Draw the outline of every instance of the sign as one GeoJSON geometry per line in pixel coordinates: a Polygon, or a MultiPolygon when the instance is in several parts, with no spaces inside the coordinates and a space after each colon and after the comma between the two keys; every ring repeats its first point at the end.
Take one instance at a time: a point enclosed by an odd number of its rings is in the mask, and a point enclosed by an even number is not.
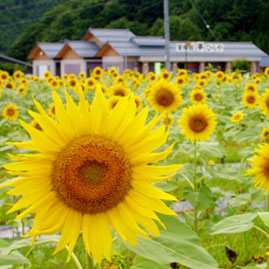
{"type": "Polygon", "coordinates": [[[183,43],[176,43],[176,51],[179,52],[187,52],[185,51],[192,52],[203,52],[208,53],[206,52],[215,53],[220,53],[224,51],[224,44],[220,43],[214,43],[196,42],[185,42],[183,43]]]}

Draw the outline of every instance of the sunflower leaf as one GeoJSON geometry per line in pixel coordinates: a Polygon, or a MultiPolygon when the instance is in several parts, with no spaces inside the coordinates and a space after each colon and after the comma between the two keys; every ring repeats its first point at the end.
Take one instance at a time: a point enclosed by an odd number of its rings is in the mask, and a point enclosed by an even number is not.
{"type": "Polygon", "coordinates": [[[186,224],[178,220],[177,218],[169,216],[162,216],[160,217],[167,227],[167,231],[161,231],[160,237],[155,237],[151,240],[139,237],[137,246],[133,247],[128,245],[128,247],[137,254],[145,258],[153,261],[158,263],[162,265],[168,265],[172,263],[176,263],[195,269],[213,269],[218,268],[218,264],[215,260],[201,245],[200,240],[196,233],[186,224]]]}

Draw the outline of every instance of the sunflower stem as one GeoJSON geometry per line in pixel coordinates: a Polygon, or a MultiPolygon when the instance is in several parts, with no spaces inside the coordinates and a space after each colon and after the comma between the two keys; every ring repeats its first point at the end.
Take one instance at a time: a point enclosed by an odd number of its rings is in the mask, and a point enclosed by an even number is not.
{"type": "MultiPolygon", "coordinates": [[[[80,263],[77,257],[74,253],[73,251],[71,255],[71,256],[75,263],[78,269],[83,269],[83,268],[80,263]]],[[[68,251],[68,247],[66,246],[67,251],[68,251]]]]}
{"type": "MultiPolygon", "coordinates": [[[[196,177],[197,160],[197,145],[195,140],[194,145],[194,166],[193,175],[194,191],[196,192],[198,189],[196,177]]],[[[198,227],[198,214],[197,205],[197,201],[195,201],[194,204],[194,228],[197,233],[198,227]]]]}
{"type": "Polygon", "coordinates": [[[252,227],[260,231],[261,232],[269,239],[269,234],[261,228],[255,225],[252,227]]]}
{"type": "Polygon", "coordinates": [[[165,124],[166,126],[165,131],[169,130],[168,129],[168,112],[166,112],[166,120],[165,124]]]}

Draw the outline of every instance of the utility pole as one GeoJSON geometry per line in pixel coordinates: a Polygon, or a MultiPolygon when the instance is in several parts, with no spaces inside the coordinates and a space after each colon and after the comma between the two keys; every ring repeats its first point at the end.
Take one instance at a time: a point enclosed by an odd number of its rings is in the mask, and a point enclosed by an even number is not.
{"type": "Polygon", "coordinates": [[[165,67],[168,72],[172,71],[171,70],[170,57],[170,50],[169,46],[170,40],[169,20],[169,0],[164,0],[164,17],[165,35],[165,67]]]}

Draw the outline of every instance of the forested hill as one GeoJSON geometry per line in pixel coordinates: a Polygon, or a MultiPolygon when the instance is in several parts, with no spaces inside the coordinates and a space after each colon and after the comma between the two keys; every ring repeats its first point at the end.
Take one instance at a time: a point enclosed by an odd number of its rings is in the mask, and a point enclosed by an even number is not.
{"type": "Polygon", "coordinates": [[[54,7],[67,1],[68,0],[1,0],[0,3],[0,53],[5,53],[8,49],[24,31],[28,25],[39,20],[46,12],[50,10],[54,7]]]}
{"type": "MultiPolygon", "coordinates": [[[[26,27],[24,31],[18,30],[22,25],[14,26],[10,29],[6,29],[10,36],[10,31],[16,33],[20,31],[22,32],[7,51],[9,56],[24,60],[38,41],[43,42],[51,42],[62,41],[66,39],[80,40],[89,27],[98,28],[128,28],[137,35],[163,35],[163,0],[93,0],[31,1],[5,1],[5,2],[41,2],[48,4],[54,2],[54,7],[49,9],[45,14],[41,4],[27,7],[28,15],[34,13],[34,17],[39,14],[41,18],[38,22],[34,22],[26,27]],[[60,5],[59,2],[65,2],[60,5]]],[[[170,0],[170,30],[171,40],[203,40],[232,41],[252,41],[259,47],[269,54],[269,0],[170,0]]],[[[1,45],[0,50],[5,50],[10,39],[5,40],[1,38],[1,45]]],[[[10,9],[8,12],[9,16],[9,21],[12,22],[18,11],[14,12],[10,9]]],[[[0,16],[2,24],[4,20],[0,16]]]]}

